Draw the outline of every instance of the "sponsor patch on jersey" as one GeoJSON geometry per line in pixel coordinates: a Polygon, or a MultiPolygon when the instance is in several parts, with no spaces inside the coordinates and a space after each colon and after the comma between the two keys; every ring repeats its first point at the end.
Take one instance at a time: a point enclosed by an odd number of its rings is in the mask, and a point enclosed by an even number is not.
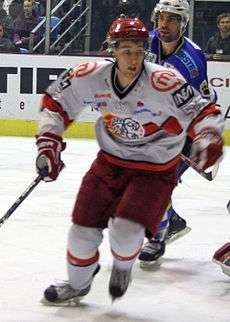
{"type": "Polygon", "coordinates": [[[200,92],[203,97],[208,97],[210,96],[210,92],[209,87],[207,80],[203,80],[201,84],[200,85],[200,92]]]}
{"type": "Polygon", "coordinates": [[[177,107],[180,108],[188,103],[194,96],[194,91],[192,87],[187,83],[184,84],[184,85],[177,90],[172,94],[173,99],[177,107]]]}
{"type": "Polygon", "coordinates": [[[179,58],[183,63],[186,67],[190,74],[191,78],[194,78],[198,76],[199,74],[198,66],[197,66],[195,62],[189,54],[183,50],[180,50],[175,56],[179,57],[179,58]]]}
{"type": "Polygon", "coordinates": [[[154,72],[153,72],[151,76],[151,81],[153,88],[161,92],[166,92],[178,87],[178,85],[182,84],[182,82],[173,71],[165,70],[159,70],[154,72]]]}
{"type": "Polygon", "coordinates": [[[106,108],[108,105],[106,101],[99,101],[101,102],[97,102],[96,104],[98,108],[99,111],[101,108],[106,108]]]}
{"type": "Polygon", "coordinates": [[[63,90],[70,86],[71,84],[70,80],[74,77],[74,72],[72,68],[66,71],[61,75],[61,79],[58,86],[57,91],[59,91],[59,93],[63,90]]]}
{"type": "Polygon", "coordinates": [[[93,96],[97,99],[102,98],[111,98],[112,96],[112,94],[110,93],[97,93],[93,96]]]}
{"type": "Polygon", "coordinates": [[[143,107],[144,105],[144,103],[142,101],[138,101],[137,103],[137,107],[143,107]]]}
{"type": "Polygon", "coordinates": [[[157,55],[149,51],[146,51],[145,54],[145,59],[146,61],[155,63],[157,59],[157,55]]]}

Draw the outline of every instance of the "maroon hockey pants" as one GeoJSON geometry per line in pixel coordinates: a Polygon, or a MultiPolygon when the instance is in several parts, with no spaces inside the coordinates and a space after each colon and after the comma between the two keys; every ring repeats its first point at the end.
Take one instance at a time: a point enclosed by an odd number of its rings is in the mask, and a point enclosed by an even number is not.
{"type": "Polygon", "coordinates": [[[97,158],[92,164],[90,169],[85,175],[82,181],[80,189],[78,193],[72,215],[73,222],[80,225],[90,227],[95,227],[106,228],[109,217],[123,217],[142,224],[153,234],[155,234],[162,217],[170,201],[172,192],[176,184],[176,179],[177,167],[163,172],[156,172],[140,170],[135,170],[117,166],[106,161],[102,153],[100,151],[97,158]]]}

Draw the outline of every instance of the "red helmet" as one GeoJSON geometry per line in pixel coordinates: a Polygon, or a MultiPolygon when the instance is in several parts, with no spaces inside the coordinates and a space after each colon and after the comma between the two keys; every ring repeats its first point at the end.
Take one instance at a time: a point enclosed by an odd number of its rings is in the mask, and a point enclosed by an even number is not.
{"type": "Polygon", "coordinates": [[[107,41],[110,41],[109,42],[118,40],[122,39],[126,40],[127,39],[134,39],[147,40],[149,36],[148,32],[145,26],[142,21],[137,18],[131,18],[123,16],[121,16],[121,17],[115,20],[112,24],[107,35],[107,41]]]}

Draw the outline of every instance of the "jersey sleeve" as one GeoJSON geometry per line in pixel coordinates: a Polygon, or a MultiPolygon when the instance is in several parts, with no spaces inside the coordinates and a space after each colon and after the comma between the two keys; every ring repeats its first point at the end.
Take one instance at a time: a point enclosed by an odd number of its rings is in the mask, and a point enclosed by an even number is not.
{"type": "Polygon", "coordinates": [[[90,98],[91,94],[89,85],[90,79],[89,74],[96,69],[96,63],[87,63],[76,66],[76,67],[65,72],[59,76],[58,80],[52,83],[47,89],[41,103],[41,110],[39,128],[39,133],[51,132],[57,135],[61,136],[71,123],[78,118],[79,115],[85,107],[84,97],[90,98]]]}
{"type": "Polygon", "coordinates": [[[188,125],[187,131],[188,135],[192,139],[199,133],[204,129],[208,128],[212,128],[220,134],[222,133],[224,126],[224,119],[219,107],[208,98],[203,97],[197,89],[193,87],[178,73],[178,77],[181,81],[180,87],[173,92],[172,95],[174,103],[179,113],[183,112],[183,119],[188,125]]]}

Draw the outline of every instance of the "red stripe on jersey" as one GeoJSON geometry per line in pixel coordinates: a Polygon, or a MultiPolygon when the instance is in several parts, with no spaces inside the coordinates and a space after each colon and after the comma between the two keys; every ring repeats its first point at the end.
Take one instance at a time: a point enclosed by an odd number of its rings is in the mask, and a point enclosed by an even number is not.
{"type": "Polygon", "coordinates": [[[56,112],[60,114],[62,118],[64,123],[65,129],[74,121],[72,120],[70,120],[68,115],[66,111],[64,111],[61,105],[51,97],[49,95],[45,94],[43,97],[41,105],[41,110],[44,110],[45,108],[53,112],[56,112]]]}
{"type": "Polygon", "coordinates": [[[161,127],[154,123],[147,123],[149,124],[144,124],[143,127],[145,132],[145,136],[151,135],[152,134],[156,132],[161,129],[161,127]]]}
{"type": "Polygon", "coordinates": [[[113,256],[117,259],[121,261],[129,261],[133,259],[140,253],[141,249],[141,246],[136,253],[132,255],[127,257],[128,256],[124,256],[118,255],[111,247],[111,252],[113,256]]]}
{"type": "Polygon", "coordinates": [[[102,151],[103,154],[107,161],[118,166],[119,166],[132,169],[144,170],[157,172],[160,171],[164,171],[176,166],[180,159],[180,157],[178,156],[168,162],[161,164],[149,163],[151,162],[138,161],[124,160],[109,154],[104,151],[102,151]]]}
{"type": "Polygon", "coordinates": [[[152,134],[162,129],[166,132],[170,134],[174,134],[178,135],[182,132],[182,128],[180,124],[176,118],[174,117],[170,117],[160,126],[154,123],[150,123],[143,125],[143,127],[145,131],[145,136],[151,135],[152,134]]]}
{"type": "Polygon", "coordinates": [[[97,251],[95,255],[92,257],[85,259],[81,259],[74,256],[68,251],[67,252],[67,259],[70,263],[71,264],[77,266],[82,266],[82,267],[91,265],[98,261],[99,257],[99,252],[97,251]]]}
{"type": "Polygon", "coordinates": [[[182,128],[180,124],[176,118],[174,117],[169,117],[162,125],[162,127],[166,132],[170,134],[174,134],[178,135],[182,132],[182,128]]]}
{"type": "Polygon", "coordinates": [[[188,136],[189,136],[193,139],[196,135],[194,128],[194,126],[207,116],[213,114],[215,115],[220,114],[220,110],[219,109],[216,105],[212,104],[210,105],[209,105],[204,109],[201,112],[197,117],[193,120],[188,129],[188,136]]]}

